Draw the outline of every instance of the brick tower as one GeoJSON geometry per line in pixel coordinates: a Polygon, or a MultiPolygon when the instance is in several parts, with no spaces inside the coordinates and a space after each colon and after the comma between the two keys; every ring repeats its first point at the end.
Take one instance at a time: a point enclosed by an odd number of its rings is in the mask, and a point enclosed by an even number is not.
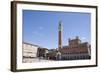
{"type": "Polygon", "coordinates": [[[59,52],[62,47],[62,26],[61,21],[59,21],[58,32],[58,48],[59,52]]]}

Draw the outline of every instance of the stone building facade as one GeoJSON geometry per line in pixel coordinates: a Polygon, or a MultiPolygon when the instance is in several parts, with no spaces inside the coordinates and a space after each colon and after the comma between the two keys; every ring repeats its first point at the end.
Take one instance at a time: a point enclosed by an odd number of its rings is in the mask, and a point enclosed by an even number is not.
{"type": "Polygon", "coordinates": [[[82,42],[79,38],[79,37],[74,38],[76,39],[69,39],[68,43],[69,44],[65,46],[61,46],[63,47],[58,50],[58,48],[56,49],[49,50],[49,54],[48,52],[49,56],[48,54],[49,59],[56,60],[77,60],[86,59],[90,59],[91,57],[91,47],[89,43],[87,42],[82,42]]]}
{"type": "Polygon", "coordinates": [[[22,53],[23,59],[22,60],[25,64],[25,62],[29,62],[31,59],[39,57],[38,56],[38,50],[39,46],[38,45],[34,45],[29,43],[23,42],[22,49],[22,53]]]}
{"type": "Polygon", "coordinates": [[[38,57],[42,59],[46,59],[47,57],[47,55],[49,51],[47,48],[38,48],[38,57]]]}
{"type": "Polygon", "coordinates": [[[74,60],[77,59],[75,60],[80,59],[90,59],[91,57],[91,47],[89,43],[87,42],[83,42],[78,38],[80,37],[75,37],[77,38],[70,40],[72,39],[69,39],[69,43],[68,46],[63,46],[62,49],[60,49],[62,59],[65,60],[74,60]]]}
{"type": "Polygon", "coordinates": [[[23,59],[21,60],[25,63],[28,62],[32,62],[39,59],[47,59],[48,49],[46,48],[41,47],[37,45],[32,44],[24,42],[23,43],[22,47],[23,45],[22,49],[22,53],[23,59]]]}
{"type": "Polygon", "coordinates": [[[36,58],[40,59],[51,60],[76,60],[87,59],[91,59],[91,45],[87,42],[82,42],[79,38],[79,37],[74,38],[76,39],[69,39],[68,41],[68,45],[64,46],[58,50],[58,48],[54,49],[49,49],[41,47],[37,45],[29,44],[31,43],[25,43],[24,41],[23,46],[23,61],[25,59],[29,59],[27,60],[36,58]]]}

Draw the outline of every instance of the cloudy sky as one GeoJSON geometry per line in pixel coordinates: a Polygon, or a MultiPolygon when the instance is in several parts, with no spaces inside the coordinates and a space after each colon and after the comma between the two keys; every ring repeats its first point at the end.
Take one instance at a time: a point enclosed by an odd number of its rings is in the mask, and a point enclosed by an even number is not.
{"type": "Polygon", "coordinates": [[[72,39],[76,37],[77,36],[79,36],[82,41],[85,42],[86,42],[86,41],[90,43],[91,37],[91,21],[90,17],[91,19],[91,15],[90,13],[86,13],[70,12],[60,12],[44,11],[39,11],[27,10],[23,10],[23,41],[26,42],[33,44],[35,44],[43,47],[50,48],[50,49],[53,48],[57,48],[58,46],[58,29],[59,21],[61,21],[62,22],[63,32],[62,31],[63,35],[63,45],[68,45],[68,39],[70,38],[72,39]]]}

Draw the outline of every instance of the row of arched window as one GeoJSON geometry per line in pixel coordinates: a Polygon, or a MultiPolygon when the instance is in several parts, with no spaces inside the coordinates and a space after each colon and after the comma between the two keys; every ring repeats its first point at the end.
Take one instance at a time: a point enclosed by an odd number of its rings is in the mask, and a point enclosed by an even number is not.
{"type": "Polygon", "coordinates": [[[62,60],[73,60],[84,59],[88,59],[92,58],[88,55],[86,56],[82,55],[84,56],[64,56],[63,55],[62,60]]]}
{"type": "Polygon", "coordinates": [[[68,54],[87,54],[89,52],[85,51],[83,52],[79,51],[81,52],[71,52],[63,53],[67,55],[68,54]]]}

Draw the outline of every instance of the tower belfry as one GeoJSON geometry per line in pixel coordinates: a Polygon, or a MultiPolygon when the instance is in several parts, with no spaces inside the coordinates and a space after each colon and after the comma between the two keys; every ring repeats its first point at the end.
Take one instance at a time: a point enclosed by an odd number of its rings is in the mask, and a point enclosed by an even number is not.
{"type": "Polygon", "coordinates": [[[62,47],[62,26],[61,21],[59,21],[58,32],[58,49],[59,51],[62,47]]]}

